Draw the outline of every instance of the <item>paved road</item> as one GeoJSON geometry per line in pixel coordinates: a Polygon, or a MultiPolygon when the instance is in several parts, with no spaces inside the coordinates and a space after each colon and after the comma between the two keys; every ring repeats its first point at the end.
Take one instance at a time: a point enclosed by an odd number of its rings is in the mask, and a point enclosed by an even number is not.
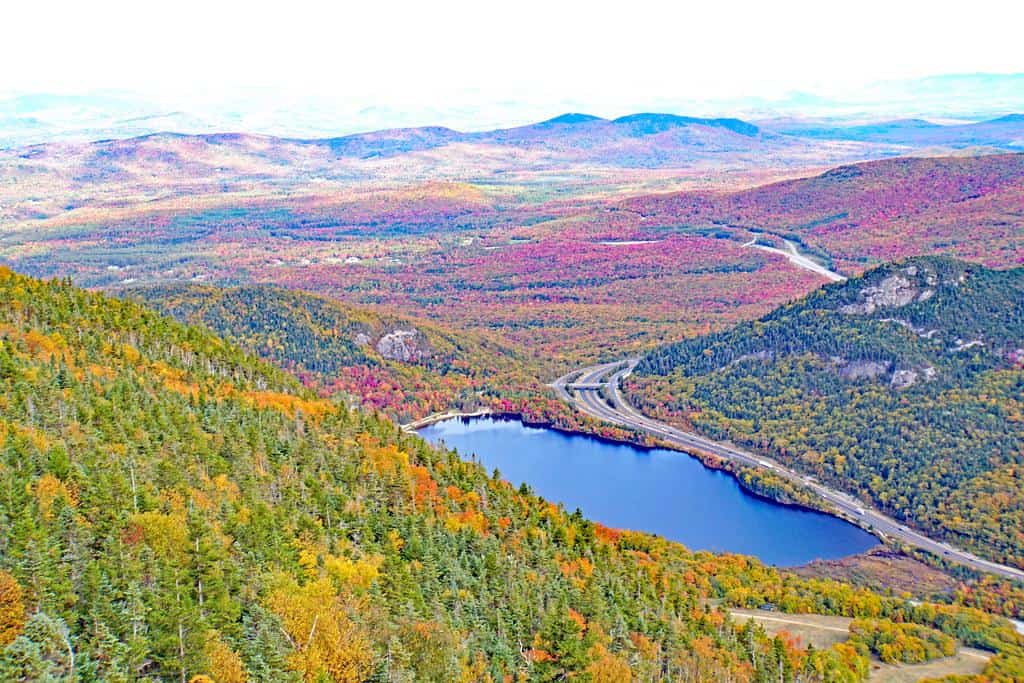
{"type": "Polygon", "coordinates": [[[738,448],[728,443],[715,441],[652,419],[636,411],[622,396],[619,389],[620,380],[631,373],[637,362],[636,358],[588,367],[565,375],[551,384],[561,398],[585,413],[611,423],[645,432],[683,450],[700,450],[751,468],[765,468],[814,492],[842,515],[873,531],[876,535],[926,550],[949,561],[954,561],[978,570],[1017,580],[1024,580],[1024,571],[989,561],[928,537],[873,509],[850,495],[825,486],[813,479],[786,468],[771,459],[738,448]]]}
{"type": "Polygon", "coordinates": [[[846,277],[827,268],[799,252],[795,243],[789,240],[783,239],[784,249],[758,244],[753,239],[742,246],[750,247],[781,255],[785,257],[796,266],[815,273],[835,282],[846,281],[846,277]]]}

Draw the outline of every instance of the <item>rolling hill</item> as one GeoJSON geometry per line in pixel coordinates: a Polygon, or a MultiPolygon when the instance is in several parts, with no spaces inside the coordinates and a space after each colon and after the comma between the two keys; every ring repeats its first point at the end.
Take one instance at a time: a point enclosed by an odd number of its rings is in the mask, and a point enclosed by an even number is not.
{"type": "MultiPolygon", "coordinates": [[[[716,131],[732,133],[749,138],[756,138],[760,132],[757,126],[741,120],[728,118],[702,118],[659,113],[641,113],[624,116],[611,120],[583,113],[567,113],[541,122],[512,128],[478,132],[462,132],[443,127],[425,127],[382,130],[333,138],[304,140],[305,144],[329,147],[335,154],[362,158],[395,156],[399,154],[433,149],[453,144],[509,145],[519,147],[536,147],[568,151],[584,142],[588,154],[595,155],[608,150],[601,145],[615,144],[627,139],[638,139],[680,129],[688,129],[699,134],[710,135],[716,131]]],[[[612,163],[615,159],[603,157],[598,159],[612,163]]]]}
{"type": "Polygon", "coordinates": [[[717,226],[771,231],[792,238],[832,259],[838,268],[854,274],[877,263],[923,254],[945,253],[1000,267],[1017,265],[1024,261],[1024,242],[1020,240],[1024,225],[1024,153],[965,157],[905,158],[882,160],[838,167],[819,175],[732,192],[685,192],[634,198],[621,203],[622,208],[640,214],[637,234],[655,235],[674,228],[717,226]]]}
{"type": "Polygon", "coordinates": [[[989,147],[1018,152],[1024,145],[1024,114],[1010,114],[993,119],[969,123],[941,124],[919,119],[905,119],[872,123],[830,127],[807,124],[769,127],[775,132],[809,138],[899,144],[920,148],[931,147],[944,147],[956,149],[975,147],[989,147]]]}
{"type": "Polygon", "coordinates": [[[358,134],[330,140],[331,150],[345,156],[386,157],[453,146],[477,148],[492,154],[518,150],[541,168],[574,166],[583,164],[609,168],[640,169],[679,168],[718,160],[736,169],[742,168],[757,155],[785,165],[801,164],[817,154],[826,159],[847,155],[862,158],[896,153],[897,147],[890,143],[850,143],[844,148],[820,141],[766,131],[751,123],[733,118],[705,118],[662,113],[640,113],[609,119],[578,113],[569,113],[542,122],[508,129],[462,133],[442,128],[420,128],[358,134]]]}
{"type": "MultiPolygon", "coordinates": [[[[507,345],[562,359],[599,358],[629,352],[758,316],[813,289],[821,279],[779,257],[742,246],[752,239],[777,240],[782,235],[844,274],[854,274],[877,263],[917,254],[944,253],[997,267],[1018,265],[1024,256],[1020,235],[1024,226],[1024,155],[892,159],[838,167],[818,175],[739,190],[714,189],[619,198],[583,182],[595,195],[561,197],[552,184],[537,190],[494,183],[441,182],[366,186],[351,177],[316,176],[315,149],[242,135],[207,139],[159,136],[142,141],[110,141],[91,150],[99,156],[88,169],[64,170],[59,150],[49,147],[24,151],[30,158],[10,167],[14,181],[0,188],[13,201],[0,203],[7,218],[0,230],[0,261],[39,277],[71,277],[80,285],[114,289],[189,281],[221,286],[263,283],[314,292],[362,307],[378,307],[429,320],[445,328],[495,336],[507,345]],[[100,174],[68,199],[68,173],[100,174]],[[188,173],[177,168],[182,157],[189,159],[188,173]]],[[[555,127],[613,124],[573,117],[555,127]]]]}
{"type": "Polygon", "coordinates": [[[297,377],[307,387],[323,397],[346,398],[401,423],[415,422],[436,414],[485,410],[500,414],[515,414],[528,423],[542,424],[568,430],[581,430],[611,438],[625,438],[628,434],[616,427],[597,422],[571,409],[552,393],[546,382],[557,372],[552,359],[503,344],[492,334],[450,330],[424,320],[353,306],[309,293],[268,286],[217,287],[205,285],[170,285],[119,290],[119,296],[142,302],[182,322],[207,327],[224,338],[297,377]]]}
{"type": "Polygon", "coordinates": [[[415,420],[436,412],[485,408],[508,412],[522,412],[533,419],[559,421],[567,418],[557,401],[551,401],[541,379],[554,371],[526,355],[480,334],[452,333],[426,321],[371,311],[310,294],[267,286],[224,288],[200,285],[172,285],[124,290],[122,296],[137,299],[185,323],[206,326],[250,352],[286,370],[324,396],[342,392],[358,399],[367,408],[381,411],[399,421],[415,420]]]}
{"type": "Polygon", "coordinates": [[[830,285],[758,319],[715,334],[662,347],[644,357],[628,390],[642,409],[722,439],[730,439],[778,457],[791,466],[858,495],[911,524],[1008,563],[1024,567],[1024,417],[1024,268],[997,271],[948,258],[921,257],[873,269],[845,283],[830,285]]]}

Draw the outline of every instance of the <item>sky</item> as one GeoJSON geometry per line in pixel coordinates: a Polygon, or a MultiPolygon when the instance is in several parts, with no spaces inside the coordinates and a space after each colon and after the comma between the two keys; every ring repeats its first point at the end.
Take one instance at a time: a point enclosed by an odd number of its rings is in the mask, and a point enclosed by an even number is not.
{"type": "Polygon", "coordinates": [[[0,45],[0,88],[9,91],[80,91],[99,88],[122,88],[187,96],[224,88],[259,86],[305,93],[344,92],[433,98],[447,91],[475,88],[499,93],[529,91],[588,95],[612,89],[630,92],[691,92],[704,96],[767,94],[783,89],[839,89],[878,80],[944,73],[1024,71],[1020,34],[1024,3],[978,0],[971,2],[864,0],[855,3],[803,2],[651,2],[643,0],[616,3],[543,1],[321,2],[290,0],[274,3],[205,0],[54,2],[10,2],[4,9],[6,29],[0,45]]]}
{"type": "Polygon", "coordinates": [[[476,106],[498,111],[506,104],[558,113],[562,103],[605,114],[635,111],[669,101],[778,96],[792,90],[834,96],[857,91],[869,83],[947,73],[1024,73],[1019,31],[1024,21],[1024,3],[1009,0],[960,2],[906,0],[710,2],[501,1],[355,2],[176,0],[63,2],[9,2],[4,9],[5,30],[0,46],[0,96],[39,92],[77,94],[108,90],[131,91],[162,100],[167,106],[198,109],[215,102],[256,97],[294,101],[313,97],[355,108],[372,107],[431,112],[476,106]]]}

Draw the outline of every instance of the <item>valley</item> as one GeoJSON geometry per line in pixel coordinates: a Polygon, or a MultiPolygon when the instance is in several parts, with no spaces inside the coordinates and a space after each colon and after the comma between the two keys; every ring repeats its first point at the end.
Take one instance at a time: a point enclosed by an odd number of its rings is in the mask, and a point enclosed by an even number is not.
{"type": "MultiPolygon", "coordinates": [[[[575,410],[546,384],[572,367],[623,357],[639,358],[673,342],[721,332],[881,263],[920,253],[945,253],[1006,269],[1021,260],[1023,155],[1006,153],[883,159],[818,170],[838,158],[817,149],[810,169],[798,157],[774,156],[780,167],[752,164],[726,178],[683,154],[705,155],[692,136],[714,141],[728,157],[823,143],[813,136],[792,138],[742,122],[644,114],[613,121],[573,114],[522,128],[467,135],[441,129],[402,130],[327,140],[288,140],[246,135],[158,135],[99,143],[42,145],[0,158],[8,179],[0,259],[33,275],[62,277],[144,301],[185,322],[204,324],[295,375],[321,396],[342,395],[405,424],[450,411],[520,415],[527,421],[617,438],[640,438],[636,424],[597,419],[597,409],[575,410]],[[530,151],[524,158],[497,162],[521,176],[496,180],[483,149],[530,151]],[[428,180],[385,174],[384,159],[405,175],[423,154],[433,155],[428,180]],[[59,189],[48,205],[18,189],[26,185],[59,189]],[[584,164],[595,163],[609,184],[597,183],[584,164]],[[543,165],[562,169],[559,181],[543,165]]],[[[760,494],[804,502],[819,498],[802,480],[783,482],[765,472],[746,475],[760,494]]],[[[647,382],[636,404],[646,417],[688,428],[672,411],[677,400],[647,382]]],[[[842,480],[816,465],[811,473],[902,520],[910,503],[893,504],[842,480]]],[[[1003,543],[994,529],[985,541],[961,535],[945,539],[985,552],[1003,543]]],[[[894,537],[921,532],[941,537],[948,522],[933,520],[911,532],[887,524],[894,537]]],[[[863,145],[847,153],[884,157],[895,150],[863,145]]],[[[899,370],[909,379],[924,366],[899,370]]],[[[1002,548],[992,559],[1013,560],[1002,548]]]]}
{"type": "Polygon", "coordinates": [[[42,631],[69,633],[95,681],[129,667],[157,681],[209,670],[250,672],[237,680],[619,680],[631,670],[638,680],[859,681],[960,674],[1003,683],[1021,672],[1022,642],[1005,616],[1022,616],[1021,356],[1024,155],[1015,153],[1016,119],[976,127],[794,130],[736,119],[641,113],[608,119],[575,113],[512,129],[465,132],[430,126],[313,140],[246,134],[154,134],[130,139],[42,144],[0,152],[0,288],[5,304],[0,322],[0,471],[8,491],[0,506],[0,589],[9,575],[26,606],[18,647],[41,652],[39,667],[66,666],[42,631]],[[864,634],[807,645],[780,625],[807,629],[802,616],[866,620],[864,634]],[[879,665],[877,643],[892,636],[923,662],[879,665]]]}
{"type": "MultiPolygon", "coordinates": [[[[455,174],[418,179],[386,175],[406,168],[418,151],[398,146],[384,157],[392,163],[374,172],[350,169],[382,165],[381,157],[364,158],[325,142],[264,139],[241,136],[160,136],[82,145],[48,146],[0,153],[2,224],[0,228],[0,260],[39,277],[70,277],[85,286],[115,290],[182,282],[223,286],[266,284],[316,293],[347,303],[430,320],[449,328],[493,335],[536,356],[570,364],[618,357],[757,317],[812,290],[832,276],[795,267],[772,253],[743,246],[760,238],[773,248],[786,249],[783,239],[827,269],[848,277],[883,262],[918,254],[945,253],[1001,268],[1020,263],[1020,180],[1024,172],[1020,154],[884,159],[826,169],[841,159],[820,155],[775,171],[753,162],[723,176],[721,157],[712,169],[690,164],[631,166],[625,161],[606,161],[599,171],[611,184],[596,183],[588,171],[566,165],[560,180],[542,174],[533,181],[515,181],[475,168],[489,159],[479,141],[463,165],[447,156],[465,148],[453,143],[431,148],[435,164],[455,174]]],[[[568,154],[576,140],[606,129],[575,128],[586,123],[562,122],[516,133],[515,142],[496,136],[504,150],[541,147],[568,154]]],[[[667,131],[632,124],[616,134],[653,156],[665,132],[731,136],[740,145],[753,139],[722,127],[671,119],[667,131]]],[[[884,155],[880,150],[863,150],[852,162],[884,155]]],[[[529,158],[507,160],[508,168],[530,167],[529,158]]],[[[680,155],[694,147],[673,142],[680,155]]]]}
{"type": "Polygon", "coordinates": [[[1024,683],[1024,62],[1024,3],[925,8],[891,1],[734,3],[436,2],[6,3],[0,67],[0,683],[1024,683]]]}
{"type": "Polygon", "coordinates": [[[811,649],[710,605],[744,609],[771,602],[783,611],[861,616],[880,629],[916,629],[908,643],[955,643],[992,652],[984,674],[1006,682],[1020,671],[1023,641],[1008,621],[976,609],[887,596],[838,582],[797,578],[740,555],[695,552],[650,534],[608,528],[486,473],[482,467],[406,433],[389,420],[313,394],[293,377],[201,327],[185,325],[137,304],[80,289],[65,281],[43,282],[2,270],[0,276],[1,473],[8,484],[0,501],[3,556],[0,673],[12,680],[34,675],[117,681],[126,670],[144,678],[171,679],[206,670],[214,680],[363,679],[393,674],[485,680],[513,672],[538,679],[643,669],[664,680],[779,675],[824,681],[862,680],[870,665],[868,645],[846,644],[811,649]]]}

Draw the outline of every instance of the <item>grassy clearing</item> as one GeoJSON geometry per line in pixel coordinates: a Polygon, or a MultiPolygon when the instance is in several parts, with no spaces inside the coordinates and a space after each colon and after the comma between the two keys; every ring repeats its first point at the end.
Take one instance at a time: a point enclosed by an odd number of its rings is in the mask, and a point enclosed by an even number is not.
{"type": "Polygon", "coordinates": [[[852,619],[844,617],[807,614],[798,615],[754,610],[731,609],[731,613],[736,619],[751,618],[760,622],[771,635],[784,631],[800,639],[803,644],[812,644],[817,648],[826,648],[836,643],[846,641],[849,636],[849,625],[852,619]]]}
{"type": "MultiPolygon", "coordinates": [[[[784,631],[799,639],[804,644],[812,644],[817,648],[825,648],[848,639],[848,628],[852,619],[844,617],[803,614],[798,615],[754,610],[731,609],[731,614],[738,619],[756,619],[771,635],[784,631]]],[[[891,665],[872,659],[870,683],[911,683],[924,679],[956,674],[971,674],[980,673],[992,655],[985,651],[962,647],[955,656],[917,665],[891,665]]]]}

